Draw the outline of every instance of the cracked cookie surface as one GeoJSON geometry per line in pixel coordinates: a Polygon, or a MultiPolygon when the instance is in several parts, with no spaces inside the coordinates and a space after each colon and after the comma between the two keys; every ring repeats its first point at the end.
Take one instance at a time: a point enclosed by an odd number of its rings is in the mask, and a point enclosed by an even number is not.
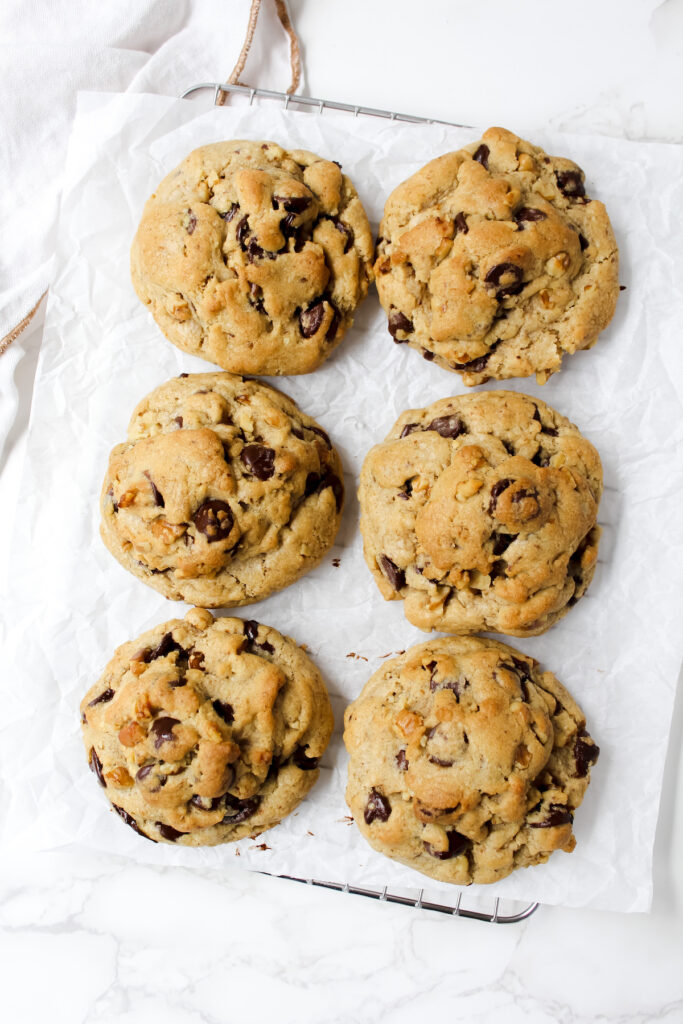
{"type": "Polygon", "coordinates": [[[192,152],[160,185],[146,204],[131,251],[131,271],[134,288],[167,338],[181,349],[212,361],[231,372],[274,375],[308,373],[321,364],[341,341],[372,278],[373,241],[367,217],[353,185],[337,164],[302,150],[288,152],[275,143],[237,140],[204,146],[192,152]]]}
{"type": "Polygon", "coordinates": [[[384,441],[368,452],[360,475],[361,530],[366,561],[385,600],[403,599],[407,620],[423,630],[463,634],[490,631],[523,637],[543,633],[583,596],[594,574],[600,530],[596,524],[603,475],[598,453],[571,422],[543,402],[514,392],[494,391],[446,398],[424,409],[404,411],[384,441]]]}
{"type": "Polygon", "coordinates": [[[584,715],[567,691],[550,672],[542,672],[535,660],[495,640],[450,637],[431,640],[384,664],[369,680],[360,695],[346,710],[344,738],[350,757],[346,799],[360,832],[376,850],[438,880],[462,885],[495,882],[518,868],[544,863],[555,850],[572,851],[576,843],[572,833],[573,813],[582,802],[599,749],[586,731],[584,715]]]}
{"type": "Polygon", "coordinates": [[[81,704],[81,722],[89,765],[117,813],[135,831],[151,840],[188,846],[213,845],[260,834],[275,825],[298,805],[319,777],[318,762],[331,736],[333,720],[327,691],[318,670],[297,644],[272,628],[250,620],[212,617],[207,610],[194,608],[181,620],[168,621],[118,648],[99,681],[88,691],[81,704]]]}
{"type": "Polygon", "coordinates": [[[108,549],[126,569],[168,598],[210,607],[246,605],[290,584],[317,564],[332,544],[340,523],[343,498],[342,467],[328,435],[288,397],[265,384],[225,372],[176,377],[151,392],[134,410],[126,442],[113,448],[101,493],[101,535],[108,549]]]}
{"type": "Polygon", "coordinates": [[[479,142],[435,159],[395,189],[386,202],[378,240],[375,274],[380,300],[388,316],[388,329],[397,344],[406,343],[444,368],[461,374],[466,385],[535,374],[539,384],[559,369],[564,355],[591,347],[613,316],[618,294],[618,249],[604,204],[586,197],[583,171],[570,160],[546,155],[543,151],[502,128],[490,128],[479,142]]]}

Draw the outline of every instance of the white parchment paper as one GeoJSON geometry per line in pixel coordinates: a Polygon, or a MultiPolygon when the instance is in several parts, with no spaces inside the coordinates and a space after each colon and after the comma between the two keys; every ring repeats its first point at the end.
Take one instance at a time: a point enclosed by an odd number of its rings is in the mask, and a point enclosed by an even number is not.
{"type": "MultiPolygon", "coordinates": [[[[343,710],[386,656],[427,638],[404,621],[401,604],[383,602],[362,559],[355,488],[364,453],[384,436],[400,412],[464,390],[459,379],[391,341],[374,289],[358,311],[356,325],[327,364],[311,375],[274,381],[327,429],[343,458],[348,498],[337,543],[321,566],[292,588],[238,613],[270,624],[306,644],[329,684],[338,725],[315,790],[295,814],[260,839],[217,848],[186,850],[147,843],[121,825],[87,769],[79,731],[78,703],[119,644],[187,609],[162,598],[120,568],[99,540],[97,498],[110,448],[123,439],[133,406],[152,388],[179,372],[207,370],[205,362],[183,354],[166,341],[131,290],[127,256],[142,204],[164,174],[197,145],[225,138],[269,139],[339,160],[356,185],[375,228],[390,190],[429,159],[478,137],[476,131],[283,111],[276,106],[216,108],[155,96],[82,94],[71,138],[61,214],[57,263],[36,384],[14,553],[12,593],[4,611],[13,619],[0,748],[6,845],[27,849],[77,843],[154,863],[220,867],[236,860],[250,868],[382,888],[422,888],[454,898],[454,887],[439,885],[372,852],[349,822],[344,797],[346,758],[340,734],[343,710]]],[[[623,291],[613,323],[591,352],[578,354],[542,389],[526,379],[501,385],[541,397],[578,424],[602,455],[606,487],[599,518],[604,528],[598,571],[587,596],[545,636],[512,643],[550,668],[579,700],[602,752],[583,806],[576,817],[577,850],[486,888],[487,895],[631,911],[646,910],[650,904],[652,848],[680,654],[682,549],[679,505],[683,473],[675,451],[681,437],[682,275],[683,148],[533,132],[533,140],[551,152],[572,157],[586,169],[588,192],[606,202],[620,247],[623,291]]]]}

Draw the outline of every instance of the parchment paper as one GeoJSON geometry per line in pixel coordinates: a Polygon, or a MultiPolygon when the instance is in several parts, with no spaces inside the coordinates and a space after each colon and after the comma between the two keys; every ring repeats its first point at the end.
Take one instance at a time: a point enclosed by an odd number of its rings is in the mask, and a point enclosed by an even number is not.
{"type": "MultiPolygon", "coordinates": [[[[464,390],[459,378],[392,343],[374,289],[358,311],[355,327],[326,365],[311,376],[273,380],[329,431],[343,458],[348,498],[338,542],[319,568],[280,594],[237,613],[272,625],[307,645],[331,691],[338,728],[323,763],[320,781],[298,812],[258,840],[204,850],[186,850],[147,843],[122,826],[87,769],[79,731],[78,703],[119,644],[187,609],[159,596],[121,569],[99,540],[97,498],[110,447],[123,440],[132,408],[147,391],[179,372],[210,368],[167,343],[131,290],[127,253],[144,201],[164,174],[197,145],[229,137],[268,139],[340,160],[357,187],[375,228],[389,190],[429,159],[479,137],[475,131],[284,111],[275,105],[216,109],[157,96],[84,94],[80,98],[70,146],[61,214],[57,262],[34,397],[7,615],[12,621],[9,670],[3,685],[2,765],[5,845],[25,849],[77,844],[128,855],[137,861],[217,867],[236,861],[253,869],[371,886],[422,888],[454,898],[454,891],[373,853],[348,821],[344,795],[346,757],[339,732],[343,710],[386,656],[427,638],[405,622],[400,602],[384,603],[362,559],[355,486],[363,455],[386,434],[399,412],[464,390]]],[[[512,643],[554,671],[580,702],[602,753],[574,827],[579,845],[571,856],[557,852],[546,865],[519,872],[486,890],[486,895],[632,911],[647,910],[651,896],[651,857],[671,712],[680,658],[682,536],[678,514],[682,474],[674,449],[681,436],[681,357],[683,149],[534,131],[531,138],[550,152],[573,157],[587,172],[588,192],[606,202],[620,247],[622,292],[614,321],[592,351],[567,358],[565,369],[542,388],[525,379],[499,385],[541,397],[578,424],[602,455],[606,487],[599,517],[604,529],[597,575],[586,597],[545,636],[512,643]]]]}

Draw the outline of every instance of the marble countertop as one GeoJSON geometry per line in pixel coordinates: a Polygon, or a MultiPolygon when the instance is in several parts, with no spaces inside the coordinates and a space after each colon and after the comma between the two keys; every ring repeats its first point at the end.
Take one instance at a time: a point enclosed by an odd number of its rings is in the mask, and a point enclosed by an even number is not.
{"type": "MultiPolygon", "coordinates": [[[[303,1024],[329,1022],[471,1021],[535,1022],[683,1022],[683,698],[680,688],[673,719],[655,848],[654,904],[649,915],[624,915],[543,907],[521,925],[489,925],[386,904],[248,873],[233,865],[220,872],[152,868],[78,850],[0,859],[0,950],[4,1019],[21,1024],[49,1020],[55,1024],[214,1024],[242,1020],[303,1024]]],[[[543,124],[564,130],[683,142],[683,1],[575,0],[570,7],[542,2],[469,4],[439,0],[420,5],[401,0],[289,1],[302,42],[309,94],[475,124],[501,123],[521,132],[543,124]]],[[[32,383],[40,340],[40,317],[0,360],[0,431],[6,434],[0,467],[0,567],[6,562],[32,383]]]]}

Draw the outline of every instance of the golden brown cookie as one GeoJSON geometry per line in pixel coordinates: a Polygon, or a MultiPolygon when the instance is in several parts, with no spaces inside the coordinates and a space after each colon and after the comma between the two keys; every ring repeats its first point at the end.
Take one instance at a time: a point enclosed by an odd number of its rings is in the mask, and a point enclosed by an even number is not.
{"type": "Polygon", "coordinates": [[[359,494],[365,559],[385,600],[403,599],[406,618],[421,629],[465,634],[488,630],[518,636],[538,635],[548,629],[583,595],[594,573],[599,535],[597,512],[602,489],[602,471],[598,453],[571,422],[540,400],[512,392],[496,391],[445,398],[424,409],[404,411],[385,439],[368,453],[361,472],[359,494]]]}
{"type": "Polygon", "coordinates": [[[365,297],[372,274],[373,243],[369,223],[353,184],[336,163],[302,150],[288,152],[275,143],[238,140],[207,145],[194,151],[163,180],[146,205],[130,254],[133,286],[168,339],[183,350],[205,358],[232,372],[274,375],[309,373],[330,355],[352,323],[356,306],[365,297]]]}
{"type": "Polygon", "coordinates": [[[113,448],[101,493],[101,536],[110,551],[127,570],[169,598],[209,607],[246,605],[286,586],[317,565],[332,544],[340,523],[343,498],[342,470],[339,457],[325,431],[283,394],[259,382],[222,372],[175,377],[149,394],[133,412],[126,442],[113,448]]]}
{"type": "Polygon", "coordinates": [[[545,862],[554,850],[572,851],[576,845],[572,830],[574,812],[582,802],[599,749],[586,731],[584,715],[566,690],[550,672],[542,672],[534,659],[491,639],[449,637],[431,640],[382,665],[346,711],[344,738],[350,757],[346,799],[361,833],[376,850],[438,880],[462,885],[495,882],[518,868],[545,862]]]}
{"type": "Polygon", "coordinates": [[[319,777],[318,762],[329,740],[334,722],[326,689],[316,667],[296,643],[270,627],[236,618],[213,618],[207,610],[193,608],[183,620],[171,620],[120,646],[99,680],[81,702],[82,729],[89,765],[116,811],[129,826],[148,839],[187,846],[214,845],[256,835],[275,825],[298,805],[319,777]]]}
{"type": "Polygon", "coordinates": [[[543,151],[502,128],[490,128],[479,142],[435,159],[395,189],[386,202],[377,249],[375,272],[380,301],[388,315],[388,328],[396,343],[406,343],[444,368],[461,373],[466,385],[535,374],[539,384],[559,369],[564,354],[591,347],[612,318],[618,294],[618,250],[604,204],[586,197],[583,171],[569,159],[547,156],[543,151]]]}

